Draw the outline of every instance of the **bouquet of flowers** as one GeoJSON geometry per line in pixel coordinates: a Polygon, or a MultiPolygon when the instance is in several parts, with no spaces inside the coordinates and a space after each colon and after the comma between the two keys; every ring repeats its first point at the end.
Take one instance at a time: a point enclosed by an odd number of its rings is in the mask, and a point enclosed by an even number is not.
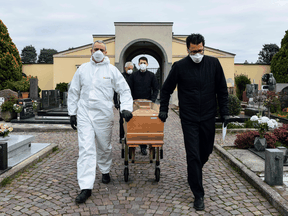
{"type": "Polygon", "coordinates": [[[269,119],[269,118],[265,116],[261,116],[253,115],[250,119],[250,120],[255,122],[254,125],[256,129],[257,127],[261,138],[263,138],[265,133],[270,129],[276,129],[278,126],[278,122],[274,119],[269,119]]]}
{"type": "Polygon", "coordinates": [[[32,101],[33,103],[32,104],[34,112],[36,109],[37,111],[38,105],[37,101],[32,101]]]}
{"type": "Polygon", "coordinates": [[[7,136],[8,136],[8,135],[12,130],[13,132],[13,128],[3,124],[4,123],[0,123],[0,137],[4,137],[3,138],[7,136]]]}
{"type": "Polygon", "coordinates": [[[17,113],[20,113],[22,111],[23,107],[22,106],[18,104],[14,104],[13,106],[13,110],[17,113]]]}

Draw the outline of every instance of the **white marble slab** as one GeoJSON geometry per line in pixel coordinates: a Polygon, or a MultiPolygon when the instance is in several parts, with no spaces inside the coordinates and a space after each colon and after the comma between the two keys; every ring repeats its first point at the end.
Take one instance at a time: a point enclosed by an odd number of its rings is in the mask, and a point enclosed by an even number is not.
{"type": "Polygon", "coordinates": [[[8,153],[13,151],[17,149],[23,145],[33,142],[32,141],[36,138],[32,135],[8,135],[11,137],[5,142],[9,142],[8,143],[7,147],[8,153]]]}
{"type": "Polygon", "coordinates": [[[30,146],[30,148],[21,152],[18,152],[18,154],[14,155],[11,157],[8,156],[8,167],[12,167],[25,160],[43,149],[50,145],[50,143],[31,143],[30,146]]]}

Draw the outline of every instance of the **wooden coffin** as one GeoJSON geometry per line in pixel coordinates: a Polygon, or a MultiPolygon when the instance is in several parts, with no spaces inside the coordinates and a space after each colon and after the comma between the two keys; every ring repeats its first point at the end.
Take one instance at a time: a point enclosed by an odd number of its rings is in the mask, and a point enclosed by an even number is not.
{"type": "Polygon", "coordinates": [[[134,100],[133,107],[133,117],[128,123],[124,123],[124,129],[126,133],[126,138],[127,144],[131,147],[135,147],[142,144],[153,145],[153,147],[161,147],[164,143],[163,144],[164,130],[164,124],[158,117],[159,109],[159,105],[147,100],[142,99],[134,100]]]}

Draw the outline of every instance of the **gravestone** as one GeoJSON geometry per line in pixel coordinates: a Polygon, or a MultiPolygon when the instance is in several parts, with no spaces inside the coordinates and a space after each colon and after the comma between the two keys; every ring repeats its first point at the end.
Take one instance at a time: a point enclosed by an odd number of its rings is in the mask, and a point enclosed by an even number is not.
{"type": "Polygon", "coordinates": [[[66,107],[67,106],[67,102],[68,92],[63,92],[63,106],[66,107]]]}
{"type": "Polygon", "coordinates": [[[4,104],[5,98],[4,97],[0,97],[0,120],[1,118],[1,106],[3,102],[4,104]]]}
{"type": "Polygon", "coordinates": [[[243,103],[244,102],[248,102],[249,100],[246,95],[246,91],[243,91],[242,98],[243,103]]]}
{"type": "Polygon", "coordinates": [[[268,90],[271,91],[275,91],[276,87],[276,80],[273,75],[273,73],[270,73],[269,76],[268,83],[267,81],[268,86],[268,90]]]}
{"type": "Polygon", "coordinates": [[[32,78],[30,80],[30,92],[29,90],[30,94],[30,98],[33,100],[37,100],[38,98],[38,79],[32,78]]]}
{"type": "Polygon", "coordinates": [[[60,100],[60,90],[56,89],[57,90],[43,90],[42,93],[42,109],[59,108],[60,100]]]}
{"type": "Polygon", "coordinates": [[[284,159],[283,153],[281,150],[277,149],[266,149],[265,152],[265,182],[270,185],[272,186],[275,185],[283,185],[283,157],[284,159]]]}
{"type": "Polygon", "coordinates": [[[49,90],[42,90],[42,109],[48,109],[49,107],[49,92],[50,94],[49,90]]]}
{"type": "Polygon", "coordinates": [[[287,108],[288,106],[288,87],[284,87],[286,88],[283,88],[280,94],[280,99],[279,97],[281,104],[281,109],[287,108]]]}
{"type": "Polygon", "coordinates": [[[15,96],[13,97],[18,98],[18,93],[9,89],[4,89],[6,90],[1,90],[0,93],[0,97],[4,97],[6,99],[12,96],[15,96]]]}
{"type": "Polygon", "coordinates": [[[258,84],[246,84],[246,97],[249,98],[253,98],[254,94],[258,92],[258,84]]]}

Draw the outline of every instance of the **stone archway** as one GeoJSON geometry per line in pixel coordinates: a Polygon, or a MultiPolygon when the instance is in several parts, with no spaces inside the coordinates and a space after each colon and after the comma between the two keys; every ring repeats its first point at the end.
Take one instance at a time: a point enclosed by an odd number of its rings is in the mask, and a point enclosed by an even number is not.
{"type": "Polygon", "coordinates": [[[159,87],[161,88],[164,79],[166,74],[165,71],[169,71],[171,66],[171,62],[169,65],[167,54],[162,46],[154,40],[145,38],[140,38],[132,41],[127,44],[122,50],[120,54],[119,63],[116,67],[121,71],[125,70],[124,69],[125,62],[130,61],[136,56],[140,55],[141,54],[147,54],[152,56],[155,58],[159,65],[160,71],[160,78],[159,87]]]}

